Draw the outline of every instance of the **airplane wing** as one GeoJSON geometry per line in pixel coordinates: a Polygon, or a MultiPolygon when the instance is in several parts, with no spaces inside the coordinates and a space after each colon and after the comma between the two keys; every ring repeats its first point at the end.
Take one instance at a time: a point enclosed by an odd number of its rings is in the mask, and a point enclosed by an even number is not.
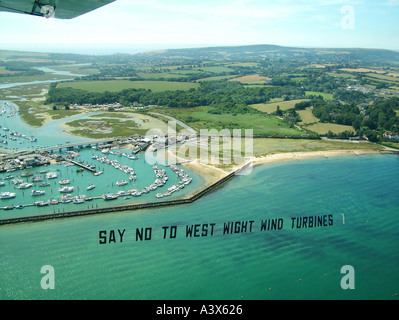
{"type": "Polygon", "coordinates": [[[55,17],[61,19],[71,19],[96,9],[107,4],[116,1],[114,0],[0,0],[0,11],[19,13],[44,17],[48,18],[51,17],[55,17]]]}

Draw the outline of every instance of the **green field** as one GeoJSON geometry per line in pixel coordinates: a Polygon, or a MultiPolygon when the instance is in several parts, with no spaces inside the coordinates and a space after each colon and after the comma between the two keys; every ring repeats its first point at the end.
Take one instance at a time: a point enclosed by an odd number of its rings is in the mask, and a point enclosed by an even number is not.
{"type": "Polygon", "coordinates": [[[61,88],[69,87],[77,89],[81,89],[86,91],[95,92],[103,92],[107,91],[112,92],[117,92],[126,89],[149,89],[155,92],[169,91],[182,90],[188,90],[192,88],[197,88],[200,84],[185,82],[159,81],[140,81],[118,80],[112,80],[108,81],[85,81],[67,82],[61,83],[57,86],[61,88]]]}
{"type": "Polygon", "coordinates": [[[356,76],[352,74],[340,72],[327,72],[326,74],[333,77],[343,78],[347,79],[356,78],[356,76]]]}
{"type": "Polygon", "coordinates": [[[302,121],[298,124],[304,125],[319,122],[319,119],[314,116],[311,110],[311,108],[307,108],[306,110],[301,110],[297,111],[300,116],[301,120],[302,121]]]}
{"type": "Polygon", "coordinates": [[[236,77],[235,75],[228,75],[230,76],[225,75],[227,76],[218,76],[203,78],[197,80],[197,82],[205,81],[209,81],[229,79],[236,77]]]}
{"type": "Polygon", "coordinates": [[[228,63],[224,65],[227,67],[255,67],[259,66],[259,63],[257,62],[237,62],[233,63],[228,63]]]}
{"type": "Polygon", "coordinates": [[[235,115],[231,114],[212,114],[207,112],[214,109],[210,107],[196,107],[198,108],[182,109],[163,109],[158,112],[169,115],[188,124],[189,126],[198,131],[201,129],[217,129],[215,130],[227,129],[231,130],[236,129],[253,129],[253,135],[265,135],[279,137],[284,137],[299,136],[304,133],[296,128],[291,128],[286,124],[276,118],[265,115],[253,114],[239,114],[235,115]]]}
{"type": "Polygon", "coordinates": [[[162,79],[175,79],[184,78],[184,76],[179,74],[170,73],[164,72],[166,73],[160,73],[152,72],[154,73],[148,72],[150,73],[146,73],[142,72],[144,73],[138,73],[137,76],[143,79],[157,79],[155,80],[162,79]]]}
{"type": "Polygon", "coordinates": [[[0,66],[0,75],[9,74],[9,75],[11,74],[15,74],[19,72],[16,71],[9,71],[4,68],[6,67],[0,66]]]}
{"type": "Polygon", "coordinates": [[[333,100],[333,95],[331,94],[321,92],[307,91],[305,92],[306,96],[312,96],[310,95],[317,96],[321,96],[326,100],[333,100]]]}
{"type": "Polygon", "coordinates": [[[372,73],[366,73],[365,75],[371,78],[374,78],[380,80],[390,81],[395,82],[399,82],[399,80],[398,78],[385,75],[376,74],[372,73]]]}
{"type": "Polygon", "coordinates": [[[294,108],[296,104],[307,100],[303,100],[299,99],[297,100],[285,101],[269,103],[265,104],[258,104],[252,105],[252,107],[262,112],[268,113],[269,114],[275,112],[276,112],[277,108],[278,105],[282,111],[283,111],[294,108]]]}
{"type": "Polygon", "coordinates": [[[298,124],[311,131],[313,131],[321,135],[325,135],[330,131],[335,134],[339,134],[345,131],[350,131],[355,132],[355,129],[351,126],[342,125],[330,123],[321,123],[318,118],[313,115],[311,108],[307,108],[306,110],[299,110],[298,112],[300,116],[302,121],[298,124]]]}
{"type": "Polygon", "coordinates": [[[294,139],[272,139],[260,138],[258,139],[254,139],[253,149],[255,156],[264,156],[270,154],[289,152],[306,152],[311,151],[334,150],[381,150],[384,148],[378,144],[370,143],[350,143],[342,141],[316,140],[294,139]]]}
{"type": "Polygon", "coordinates": [[[306,127],[310,130],[316,132],[321,135],[326,134],[330,131],[334,133],[334,134],[338,134],[343,132],[346,131],[350,131],[355,132],[355,130],[352,126],[348,126],[336,124],[328,123],[319,123],[306,127]]]}

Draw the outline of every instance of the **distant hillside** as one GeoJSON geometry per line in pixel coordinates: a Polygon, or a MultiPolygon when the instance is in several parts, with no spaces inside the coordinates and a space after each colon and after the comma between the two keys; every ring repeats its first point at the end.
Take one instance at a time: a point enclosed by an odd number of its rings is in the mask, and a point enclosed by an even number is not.
{"type": "Polygon", "coordinates": [[[61,63],[59,62],[68,63],[87,63],[93,61],[93,56],[80,54],[60,53],[33,52],[29,51],[4,50],[0,50],[0,61],[9,61],[16,60],[39,64],[47,65],[50,63],[61,63]]]}
{"type": "Polygon", "coordinates": [[[301,61],[323,63],[337,63],[358,62],[372,63],[391,62],[399,62],[399,52],[395,51],[380,49],[344,48],[308,48],[288,47],[273,45],[247,45],[245,46],[224,46],[199,48],[169,49],[145,52],[134,54],[93,55],[62,53],[44,53],[0,50],[0,61],[9,60],[22,60],[27,62],[44,63],[89,63],[93,62],[100,63],[115,63],[119,64],[142,61],[163,59],[168,60],[192,60],[237,61],[268,59],[294,60],[301,61]]]}
{"type": "Polygon", "coordinates": [[[310,60],[332,62],[337,62],[342,60],[365,61],[369,62],[373,61],[386,62],[399,62],[399,52],[380,49],[341,48],[303,48],[287,47],[272,45],[248,45],[246,46],[236,46],[197,48],[177,49],[172,49],[160,51],[156,51],[141,53],[144,55],[157,57],[172,58],[206,59],[219,60],[247,60],[265,58],[306,60],[310,60]]]}

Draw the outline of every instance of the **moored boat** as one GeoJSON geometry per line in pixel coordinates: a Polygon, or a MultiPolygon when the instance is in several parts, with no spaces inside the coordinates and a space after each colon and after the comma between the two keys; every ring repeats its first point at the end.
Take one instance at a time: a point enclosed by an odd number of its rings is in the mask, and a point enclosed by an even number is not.
{"type": "Polygon", "coordinates": [[[128,182],[125,180],[120,180],[116,182],[116,185],[121,186],[126,185],[128,182]]]}
{"type": "Polygon", "coordinates": [[[0,199],[7,199],[14,198],[16,195],[16,193],[8,192],[4,192],[0,194],[0,199]]]}
{"type": "Polygon", "coordinates": [[[116,198],[118,197],[112,194],[104,194],[102,197],[103,199],[107,201],[112,200],[118,199],[116,198]]]}
{"type": "Polygon", "coordinates": [[[42,181],[42,177],[40,176],[33,176],[29,179],[33,182],[37,182],[42,181]]]}
{"type": "Polygon", "coordinates": [[[27,189],[33,186],[33,184],[31,183],[22,183],[16,188],[21,189],[27,189]]]}
{"type": "Polygon", "coordinates": [[[45,187],[50,185],[50,183],[46,182],[42,182],[44,183],[40,183],[39,186],[41,187],[45,187]]]}
{"type": "Polygon", "coordinates": [[[73,192],[74,188],[73,186],[67,187],[69,186],[63,186],[65,187],[60,187],[59,190],[59,192],[64,193],[66,193],[73,192]]]}
{"type": "Polygon", "coordinates": [[[42,207],[43,206],[47,206],[51,203],[48,201],[47,202],[41,201],[35,201],[33,204],[36,206],[42,207]]]}
{"type": "Polygon", "coordinates": [[[46,194],[45,193],[45,191],[41,190],[32,190],[31,193],[32,196],[37,196],[46,194]]]}
{"type": "Polygon", "coordinates": [[[78,195],[74,197],[72,202],[75,204],[84,203],[86,196],[84,195],[78,195]]]}
{"type": "Polygon", "coordinates": [[[58,177],[58,176],[57,172],[50,172],[46,174],[46,178],[49,179],[54,179],[58,177]]]}

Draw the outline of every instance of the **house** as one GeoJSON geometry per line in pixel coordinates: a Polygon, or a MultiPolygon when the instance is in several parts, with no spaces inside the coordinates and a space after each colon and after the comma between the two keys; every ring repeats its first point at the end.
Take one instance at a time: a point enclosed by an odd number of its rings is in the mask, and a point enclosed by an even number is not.
{"type": "Polygon", "coordinates": [[[399,140],[399,135],[397,133],[393,133],[387,132],[383,134],[384,138],[392,140],[399,140]]]}
{"type": "Polygon", "coordinates": [[[29,155],[25,156],[21,156],[17,159],[23,167],[28,167],[35,166],[36,164],[36,160],[34,156],[32,155],[29,155]]]}

